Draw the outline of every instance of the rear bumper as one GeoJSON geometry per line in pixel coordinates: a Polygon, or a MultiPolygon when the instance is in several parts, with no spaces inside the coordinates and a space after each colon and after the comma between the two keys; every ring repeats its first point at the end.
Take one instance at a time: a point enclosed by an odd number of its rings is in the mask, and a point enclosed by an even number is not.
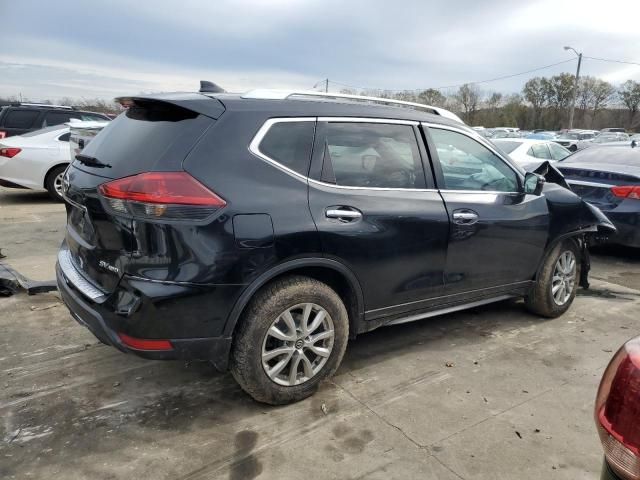
{"type": "MultiPolygon", "coordinates": [[[[154,303],[154,299],[142,296],[133,308],[125,312],[117,312],[118,299],[131,293],[120,287],[102,303],[95,302],[84,296],[74,285],[58,263],[56,267],[56,276],[58,288],[62,299],[76,321],[87,328],[103,343],[111,346],[125,353],[131,353],[144,358],[156,360],[190,359],[211,361],[218,370],[223,371],[227,370],[232,338],[223,336],[190,338],[189,328],[181,329],[181,324],[187,327],[194,325],[188,321],[183,321],[183,317],[190,315],[188,306],[181,306],[179,301],[174,301],[172,306],[162,305],[171,311],[158,312],[154,303]],[[172,350],[139,350],[124,344],[117,333],[123,333],[136,338],[169,340],[172,346],[172,350]],[[157,334],[169,331],[180,332],[180,335],[160,336],[157,334]],[[149,317],[157,319],[154,328],[149,328],[149,317]],[[174,322],[169,326],[159,323],[174,322]]],[[[204,323],[208,319],[199,319],[204,323]]]]}

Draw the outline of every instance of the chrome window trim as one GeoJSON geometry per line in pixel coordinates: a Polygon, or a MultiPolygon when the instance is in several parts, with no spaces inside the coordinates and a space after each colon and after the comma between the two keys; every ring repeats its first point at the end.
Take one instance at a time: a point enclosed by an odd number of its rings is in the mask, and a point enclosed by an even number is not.
{"type": "Polygon", "coordinates": [[[297,179],[304,181],[305,183],[309,180],[307,176],[301,174],[266,155],[260,151],[259,146],[262,141],[273,125],[280,123],[304,122],[317,121],[317,117],[289,117],[271,118],[265,121],[256,134],[250,143],[248,148],[251,153],[275,167],[297,179]]]}
{"type": "Polygon", "coordinates": [[[254,155],[295,178],[311,184],[327,187],[350,190],[393,191],[439,192],[437,189],[397,188],[373,187],[347,186],[332,184],[313,179],[307,176],[301,174],[283,165],[260,151],[259,146],[262,141],[272,126],[278,123],[286,123],[306,121],[341,122],[365,123],[398,124],[413,126],[418,126],[420,122],[391,119],[360,117],[328,117],[281,117],[271,118],[265,121],[251,141],[249,145],[248,150],[254,155]]]}
{"type": "Polygon", "coordinates": [[[70,251],[66,249],[61,249],[58,254],[58,262],[63,274],[64,280],[71,284],[81,293],[88,298],[95,301],[105,296],[105,293],[90,282],[78,271],[72,259],[70,251]]]}
{"type": "MultiPolygon", "coordinates": [[[[421,122],[421,125],[430,128],[448,130],[464,135],[485,147],[497,156],[507,166],[512,170],[521,181],[523,180],[523,176],[521,172],[517,170],[515,166],[511,164],[511,162],[506,160],[501,153],[496,150],[485,138],[473,131],[473,135],[471,135],[469,131],[458,127],[446,125],[425,122],[421,122]]],[[[462,193],[466,192],[487,193],[516,194],[522,194],[523,192],[486,191],[482,190],[458,190],[441,188],[440,191],[445,192],[451,192],[462,193]]]]}
{"type": "Polygon", "coordinates": [[[387,119],[376,117],[328,117],[318,117],[318,122],[339,123],[365,123],[388,124],[418,126],[420,123],[416,121],[393,119],[387,119]]]}

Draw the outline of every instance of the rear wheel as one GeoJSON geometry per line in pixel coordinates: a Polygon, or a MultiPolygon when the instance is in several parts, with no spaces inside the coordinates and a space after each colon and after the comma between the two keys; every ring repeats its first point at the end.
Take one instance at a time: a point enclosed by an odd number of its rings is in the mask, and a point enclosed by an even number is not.
{"type": "Polygon", "coordinates": [[[45,182],[45,187],[53,200],[59,201],[63,201],[62,194],[62,182],[64,173],[67,167],[66,165],[62,165],[54,168],[48,173],[45,182]]]}
{"type": "Polygon", "coordinates": [[[231,372],[242,388],[257,401],[276,405],[296,402],[314,394],[321,381],[331,376],[340,365],[348,340],[348,316],[343,303],[335,292],[327,285],[309,277],[293,276],[273,282],[259,291],[249,304],[234,338],[231,362],[231,372]]]}
{"type": "Polygon", "coordinates": [[[526,305],[529,310],[539,315],[551,318],[559,316],[568,310],[575,297],[578,284],[579,272],[579,249],[575,242],[568,240],[557,245],[546,258],[532,292],[525,300],[526,305]]]}

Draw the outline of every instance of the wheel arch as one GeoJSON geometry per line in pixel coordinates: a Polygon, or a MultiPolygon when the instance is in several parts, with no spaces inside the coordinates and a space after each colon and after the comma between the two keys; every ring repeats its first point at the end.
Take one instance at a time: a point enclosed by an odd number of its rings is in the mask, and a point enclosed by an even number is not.
{"type": "MultiPolygon", "coordinates": [[[[579,260],[583,269],[585,267],[584,263],[585,257],[586,250],[586,241],[584,237],[587,233],[592,232],[592,229],[583,229],[566,233],[553,238],[547,245],[535,273],[534,279],[535,283],[539,280],[539,276],[548,257],[559,244],[567,240],[574,242],[578,250],[580,256],[579,260]]],[[[584,273],[581,272],[581,277],[588,274],[589,265],[584,273]]]]}
{"type": "Polygon", "coordinates": [[[345,304],[349,317],[349,326],[350,338],[355,338],[358,332],[363,330],[362,326],[364,321],[364,303],[362,291],[360,284],[353,272],[343,264],[335,260],[324,258],[300,258],[279,264],[257,277],[242,293],[232,309],[225,325],[224,336],[232,336],[243,313],[250,301],[259,290],[270,282],[282,277],[292,275],[300,275],[314,278],[327,284],[336,291],[345,304]]]}
{"type": "Polygon", "coordinates": [[[43,188],[47,189],[46,188],[49,177],[53,171],[54,170],[59,167],[63,167],[67,168],[70,163],[71,162],[62,162],[54,165],[49,168],[45,174],[42,183],[43,188]]]}

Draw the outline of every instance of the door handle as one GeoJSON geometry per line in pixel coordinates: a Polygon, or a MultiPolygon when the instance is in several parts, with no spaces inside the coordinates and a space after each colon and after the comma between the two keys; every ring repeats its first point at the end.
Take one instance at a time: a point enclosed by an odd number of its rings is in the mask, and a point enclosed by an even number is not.
{"type": "Polygon", "coordinates": [[[345,223],[354,221],[358,220],[362,218],[362,213],[359,211],[351,207],[329,207],[325,213],[325,217],[333,219],[337,219],[345,223]]]}
{"type": "Polygon", "coordinates": [[[453,223],[461,225],[470,225],[475,224],[478,220],[478,215],[476,212],[469,210],[463,210],[459,211],[453,211],[453,223]]]}

